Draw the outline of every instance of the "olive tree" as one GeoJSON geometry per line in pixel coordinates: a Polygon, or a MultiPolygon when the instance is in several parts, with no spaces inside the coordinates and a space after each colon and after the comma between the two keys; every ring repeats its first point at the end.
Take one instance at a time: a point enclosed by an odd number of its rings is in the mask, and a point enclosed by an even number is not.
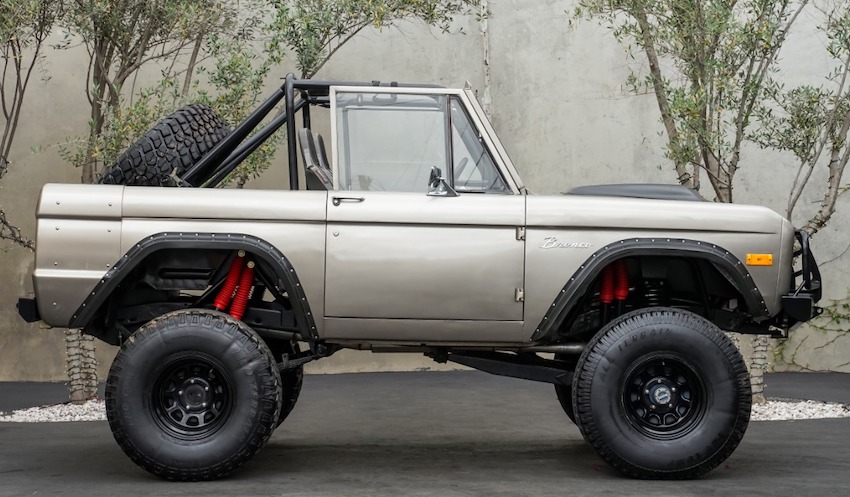
{"type": "Polygon", "coordinates": [[[74,156],[75,163],[82,168],[82,183],[95,183],[100,162],[95,142],[102,133],[108,115],[120,109],[122,93],[127,82],[132,80],[144,66],[155,63],[171,65],[204,34],[215,31],[223,23],[228,23],[230,11],[223,2],[206,0],[114,0],[106,2],[99,0],[74,0],[69,2],[68,10],[62,19],[70,40],[80,39],[88,52],[89,62],[86,77],[86,93],[90,106],[89,137],[85,145],[74,156]]]}
{"type": "Polygon", "coordinates": [[[337,51],[366,27],[385,28],[403,20],[418,20],[439,29],[445,33],[451,31],[455,16],[474,14],[479,17],[489,15],[485,8],[482,12],[482,0],[271,0],[275,10],[275,16],[271,29],[276,33],[275,40],[294,54],[302,77],[309,78],[316,74],[337,51]]]}
{"type": "MultiPolygon", "coordinates": [[[[66,46],[79,39],[88,52],[89,58],[85,82],[86,94],[90,108],[88,136],[79,148],[66,154],[81,170],[82,183],[95,183],[99,167],[102,163],[99,145],[108,116],[119,113],[126,83],[134,78],[143,67],[152,64],[173,64],[198,37],[213,30],[230,19],[223,2],[207,0],[69,0],[60,21],[66,32],[66,46]]],[[[94,340],[79,330],[66,330],[67,367],[72,402],[80,402],[95,395],[97,380],[94,340]]]]}
{"type": "MultiPolygon", "coordinates": [[[[0,181],[4,177],[10,164],[10,156],[25,100],[27,89],[43,58],[43,49],[63,6],[63,2],[40,0],[0,0],[0,42],[2,42],[2,75],[0,75],[0,107],[2,107],[2,137],[0,137],[0,181]]],[[[28,238],[14,225],[9,222],[4,211],[0,207],[0,239],[9,241],[30,250],[34,250],[34,242],[28,238]]]]}
{"type": "MultiPolygon", "coordinates": [[[[777,60],[791,30],[809,4],[808,0],[579,0],[575,13],[577,17],[591,17],[609,27],[617,40],[627,44],[635,57],[646,60],[646,69],[633,72],[629,79],[632,89],[638,91],[649,90],[655,97],[667,140],[666,157],[672,162],[677,181],[698,191],[706,179],[716,202],[733,202],[736,172],[741,168],[743,147],[760,125],[756,117],[763,103],[773,94],[776,87],[777,60]]],[[[767,365],[768,338],[756,336],[753,340],[753,354],[747,358],[752,378],[754,401],[763,402],[763,372],[767,365]]]]}
{"type": "Polygon", "coordinates": [[[824,49],[834,62],[831,72],[824,74],[821,84],[801,85],[788,89],[779,84],[769,87],[765,99],[757,109],[757,115],[761,125],[752,138],[763,147],[782,151],[791,156],[796,163],[795,177],[787,203],[786,216],[793,219],[800,200],[814,173],[819,167],[827,171],[827,183],[819,192],[816,212],[802,212],[805,228],[811,235],[824,227],[835,212],[837,199],[848,189],[842,182],[843,174],[850,157],[848,134],[850,130],[850,6],[845,2],[826,2],[816,5],[818,13],[822,16],[820,28],[825,38],[824,49]]]}
{"type": "MultiPolygon", "coordinates": [[[[481,8],[482,0],[253,0],[249,8],[240,9],[232,18],[234,22],[226,29],[203,36],[203,44],[195,43],[182,83],[172,74],[167,74],[158,86],[143,91],[141,96],[123,116],[114,115],[103,136],[107,143],[102,158],[108,162],[160,117],[189,101],[199,101],[210,104],[228,122],[235,125],[244,119],[264,97],[263,89],[270,78],[270,74],[282,61],[296,65],[302,78],[312,77],[335,55],[337,51],[365,28],[386,29],[401,21],[418,21],[449,33],[457,16],[466,14],[487,15],[481,8]],[[199,76],[190,83],[187,74],[199,76]]],[[[283,134],[279,133],[251,155],[225,181],[240,188],[250,179],[259,176],[271,163],[283,134]]]]}

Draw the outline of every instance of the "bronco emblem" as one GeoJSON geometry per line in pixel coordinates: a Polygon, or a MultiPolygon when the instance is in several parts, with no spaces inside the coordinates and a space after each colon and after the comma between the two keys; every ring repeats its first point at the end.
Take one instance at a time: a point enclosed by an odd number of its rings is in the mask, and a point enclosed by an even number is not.
{"type": "Polygon", "coordinates": [[[564,242],[558,241],[556,237],[546,237],[540,247],[544,249],[559,248],[591,248],[593,245],[593,243],[587,242],[564,242]]]}

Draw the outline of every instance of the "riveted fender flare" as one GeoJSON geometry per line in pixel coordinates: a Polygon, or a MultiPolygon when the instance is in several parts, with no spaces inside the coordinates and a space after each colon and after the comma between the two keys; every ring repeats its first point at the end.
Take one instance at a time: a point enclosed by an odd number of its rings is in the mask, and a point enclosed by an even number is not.
{"type": "Polygon", "coordinates": [[[167,249],[207,249],[244,250],[250,253],[266,267],[271,269],[276,280],[274,284],[279,291],[286,290],[290,296],[293,309],[298,317],[297,322],[302,336],[318,338],[314,318],[296,272],[289,260],[272,244],[260,238],[251,235],[234,233],[189,233],[163,232],[146,237],[140,241],[114,264],[101,279],[74,314],[69,324],[69,328],[83,328],[89,323],[99,309],[127,275],[152,253],[167,249]]]}
{"type": "Polygon", "coordinates": [[[587,259],[566,283],[535,330],[532,341],[546,341],[555,338],[555,334],[566,318],[589,289],[604,267],[615,260],[626,257],[643,256],[671,256],[697,258],[709,261],[727,276],[744,298],[753,320],[761,321],[770,317],[769,312],[761,293],[755,285],[747,268],[737,257],[718,245],[694,240],[677,238],[633,238],[612,243],[598,250],[587,259]]]}

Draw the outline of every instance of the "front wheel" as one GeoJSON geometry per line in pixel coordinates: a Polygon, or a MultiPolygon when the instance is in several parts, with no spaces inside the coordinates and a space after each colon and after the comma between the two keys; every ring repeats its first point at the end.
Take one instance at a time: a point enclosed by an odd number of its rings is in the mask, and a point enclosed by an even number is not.
{"type": "Polygon", "coordinates": [[[751,389],[747,369],[739,352],[730,339],[712,323],[693,313],[671,308],[655,308],[631,312],[607,325],[591,340],[579,361],[573,384],[576,421],[584,437],[600,456],[615,468],[632,477],[651,479],[685,479],[697,477],[713,469],[730,456],[743,437],[750,419],[751,389]]]}
{"type": "Polygon", "coordinates": [[[282,400],[281,380],[275,363],[268,348],[252,329],[221,312],[189,309],[168,313],[144,325],[123,343],[111,367],[106,386],[106,409],[110,427],[118,444],[133,461],[147,471],[169,480],[211,480],[226,476],[252,457],[267,442],[279,417],[282,400]]]}

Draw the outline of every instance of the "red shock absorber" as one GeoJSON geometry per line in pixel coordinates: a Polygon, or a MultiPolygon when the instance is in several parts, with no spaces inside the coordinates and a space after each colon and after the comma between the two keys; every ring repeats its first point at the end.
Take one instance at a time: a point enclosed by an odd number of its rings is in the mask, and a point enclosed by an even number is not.
{"type": "Polygon", "coordinates": [[[245,256],[245,252],[240,250],[237,255],[233,260],[230,267],[225,281],[214,302],[215,308],[220,311],[224,311],[228,306],[233,298],[234,292],[239,282],[243,267],[243,260],[245,256]]]}
{"type": "Polygon", "coordinates": [[[600,301],[604,304],[610,304],[614,299],[614,293],[615,277],[613,265],[610,265],[603,268],[601,276],[600,295],[600,301]]]}
{"type": "Polygon", "coordinates": [[[619,301],[624,301],[628,297],[629,291],[628,268],[625,260],[618,260],[612,265],[616,273],[615,281],[616,280],[614,295],[615,299],[619,301]]]}
{"type": "Polygon", "coordinates": [[[255,265],[253,261],[249,261],[242,272],[238,288],[231,307],[230,314],[236,319],[241,320],[247,307],[250,296],[253,289],[254,275],[254,267],[255,265]]]}

